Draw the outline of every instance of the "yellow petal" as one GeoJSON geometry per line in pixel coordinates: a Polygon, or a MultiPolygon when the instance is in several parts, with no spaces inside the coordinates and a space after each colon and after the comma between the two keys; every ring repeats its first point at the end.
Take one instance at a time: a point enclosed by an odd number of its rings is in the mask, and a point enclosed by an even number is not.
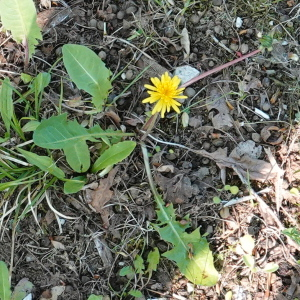
{"type": "Polygon", "coordinates": [[[152,77],[154,78],[151,78],[152,83],[157,87],[159,86],[160,82],[160,80],[156,77],[152,77]]]}
{"type": "Polygon", "coordinates": [[[180,108],[179,110],[178,106],[171,104],[171,105],[175,112],[179,114],[180,112],[180,108]]]}
{"type": "Polygon", "coordinates": [[[157,91],[157,87],[152,86],[147,84],[145,84],[144,87],[151,90],[156,91],[157,91]]]}
{"type": "Polygon", "coordinates": [[[172,84],[174,88],[177,88],[181,80],[180,79],[178,76],[174,76],[172,79],[172,84]]]}

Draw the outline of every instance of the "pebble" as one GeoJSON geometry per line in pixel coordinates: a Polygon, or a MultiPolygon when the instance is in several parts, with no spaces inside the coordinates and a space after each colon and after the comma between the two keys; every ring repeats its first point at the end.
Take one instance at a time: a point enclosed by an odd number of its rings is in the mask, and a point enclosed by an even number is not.
{"type": "Polygon", "coordinates": [[[244,42],[241,46],[241,50],[240,48],[242,54],[246,54],[248,52],[249,48],[248,44],[244,44],[244,42]]]}
{"type": "Polygon", "coordinates": [[[175,31],[173,26],[167,26],[164,31],[165,32],[165,36],[170,38],[173,37],[175,31]]]}
{"type": "Polygon", "coordinates": [[[217,6],[221,6],[223,2],[223,0],[212,0],[212,5],[217,6]]]}
{"type": "Polygon", "coordinates": [[[133,12],[133,14],[137,11],[137,7],[133,6],[131,6],[126,9],[126,14],[132,14],[133,12]]]}
{"type": "Polygon", "coordinates": [[[124,18],[125,14],[125,12],[123,11],[119,11],[117,14],[117,19],[122,20],[124,18]]]}
{"type": "Polygon", "coordinates": [[[230,49],[234,51],[237,51],[239,46],[237,45],[239,44],[235,44],[233,43],[231,44],[230,45],[230,49]]]}
{"type": "Polygon", "coordinates": [[[213,67],[215,65],[214,61],[209,61],[208,65],[210,66],[208,67],[213,67]]]}
{"type": "Polygon", "coordinates": [[[87,11],[87,15],[88,17],[92,16],[93,12],[91,9],[88,9],[87,11]]]}
{"type": "Polygon", "coordinates": [[[220,25],[218,25],[214,27],[214,30],[216,34],[222,34],[223,32],[223,27],[220,25]]]}
{"type": "Polygon", "coordinates": [[[288,23],[287,21],[287,26],[291,28],[293,27],[293,22],[289,21],[288,23]]]}
{"type": "Polygon", "coordinates": [[[185,21],[185,17],[183,16],[177,15],[175,19],[176,22],[180,25],[184,25],[185,21]]]}
{"type": "Polygon", "coordinates": [[[188,161],[183,161],[182,166],[183,169],[191,169],[192,167],[192,163],[188,161]]]}
{"type": "Polygon", "coordinates": [[[205,150],[209,150],[211,145],[210,144],[209,142],[204,142],[202,146],[203,149],[205,150]]]}
{"type": "Polygon", "coordinates": [[[257,143],[260,143],[261,142],[261,138],[260,134],[259,134],[255,132],[254,134],[253,132],[251,136],[253,141],[257,143]]]}
{"type": "Polygon", "coordinates": [[[265,111],[269,111],[270,109],[270,104],[267,102],[265,102],[262,106],[262,110],[265,111]]]}
{"type": "Polygon", "coordinates": [[[210,163],[210,160],[207,158],[203,158],[202,160],[202,164],[206,165],[210,163]]]}
{"type": "Polygon", "coordinates": [[[200,19],[200,16],[196,14],[193,14],[190,18],[191,23],[195,24],[199,23],[200,19]]]}
{"type": "Polygon", "coordinates": [[[132,70],[128,70],[126,73],[126,75],[125,75],[127,80],[131,80],[133,78],[134,74],[132,70]]]}
{"type": "Polygon", "coordinates": [[[270,79],[268,77],[264,77],[262,81],[262,85],[267,88],[268,87],[270,86],[270,79]]]}
{"type": "Polygon", "coordinates": [[[212,144],[217,147],[221,147],[225,144],[224,143],[223,139],[216,139],[212,141],[212,144]]]}
{"type": "Polygon", "coordinates": [[[95,28],[97,27],[97,20],[95,19],[91,19],[89,22],[89,26],[95,28]]]}
{"type": "Polygon", "coordinates": [[[102,50],[98,53],[98,56],[103,60],[105,60],[107,56],[106,52],[102,50]]]}
{"type": "Polygon", "coordinates": [[[55,52],[56,56],[60,57],[62,54],[62,47],[57,47],[59,48],[56,48],[55,52]]]}
{"type": "Polygon", "coordinates": [[[186,96],[190,97],[190,98],[194,96],[196,93],[196,92],[193,88],[189,87],[188,86],[185,90],[185,92],[184,92],[186,96]]]}
{"type": "Polygon", "coordinates": [[[167,155],[166,153],[166,158],[169,160],[175,160],[177,157],[178,156],[174,153],[168,153],[167,155]]]}
{"type": "Polygon", "coordinates": [[[104,22],[100,20],[100,21],[97,22],[97,28],[102,31],[104,30],[104,22]]]}

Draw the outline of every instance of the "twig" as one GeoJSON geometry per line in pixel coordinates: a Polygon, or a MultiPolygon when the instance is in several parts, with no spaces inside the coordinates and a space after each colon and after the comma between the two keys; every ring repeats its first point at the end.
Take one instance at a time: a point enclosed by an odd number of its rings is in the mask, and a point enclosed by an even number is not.
{"type": "Polygon", "coordinates": [[[220,71],[241,61],[252,56],[262,51],[259,49],[256,50],[239,58],[238,58],[231,61],[215,68],[206,72],[203,73],[193,78],[180,86],[179,88],[183,88],[188,86],[210,75],[220,71]]]}

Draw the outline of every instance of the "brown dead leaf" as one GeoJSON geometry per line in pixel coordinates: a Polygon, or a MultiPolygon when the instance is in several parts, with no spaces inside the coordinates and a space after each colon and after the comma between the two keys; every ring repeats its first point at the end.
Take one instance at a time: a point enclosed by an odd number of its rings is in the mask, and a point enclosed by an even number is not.
{"type": "Polygon", "coordinates": [[[215,129],[221,129],[225,130],[232,127],[233,123],[228,106],[227,106],[225,97],[223,97],[217,88],[214,88],[210,91],[210,95],[207,100],[206,103],[207,108],[209,112],[209,117],[211,120],[215,129]]]}
{"type": "Polygon", "coordinates": [[[238,170],[245,178],[251,177],[249,178],[255,180],[263,181],[277,177],[277,171],[273,167],[271,163],[258,159],[249,156],[249,155],[245,154],[239,157],[239,156],[232,157],[231,155],[227,156],[227,148],[219,148],[216,152],[210,153],[204,150],[192,150],[193,152],[213,160],[221,168],[225,167],[234,169],[238,170]]]}
{"type": "Polygon", "coordinates": [[[108,209],[104,207],[109,200],[110,200],[113,195],[113,191],[109,188],[114,184],[114,180],[115,176],[118,171],[118,167],[114,167],[109,173],[107,177],[108,178],[100,179],[100,182],[98,186],[95,190],[91,190],[87,189],[86,192],[88,194],[87,197],[91,199],[90,205],[94,208],[96,212],[100,213],[103,222],[103,226],[106,228],[110,227],[109,226],[109,213],[108,209]]]}
{"type": "Polygon", "coordinates": [[[187,28],[183,28],[182,33],[181,31],[181,36],[180,41],[182,46],[184,50],[184,60],[188,58],[190,54],[190,43],[189,34],[187,28]]]}
{"type": "Polygon", "coordinates": [[[164,198],[169,202],[171,202],[177,204],[181,204],[188,201],[187,200],[192,196],[192,189],[191,184],[188,177],[186,177],[182,174],[175,175],[173,178],[168,178],[164,176],[159,173],[155,173],[155,180],[162,190],[163,190],[164,194],[164,198]]]}
{"type": "Polygon", "coordinates": [[[283,137],[280,128],[279,128],[276,126],[265,126],[261,131],[261,133],[260,133],[263,140],[265,142],[272,145],[276,145],[280,144],[283,140],[283,137]]]}

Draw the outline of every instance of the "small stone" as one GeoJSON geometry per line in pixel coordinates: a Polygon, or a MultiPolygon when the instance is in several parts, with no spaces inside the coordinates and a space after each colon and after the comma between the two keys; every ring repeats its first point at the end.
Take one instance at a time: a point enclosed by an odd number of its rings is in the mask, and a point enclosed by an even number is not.
{"type": "Polygon", "coordinates": [[[215,65],[214,61],[209,61],[208,65],[210,66],[208,67],[213,67],[215,65]]]}
{"type": "Polygon", "coordinates": [[[165,36],[170,38],[173,37],[175,31],[174,26],[167,26],[164,31],[165,32],[165,36]]]}
{"type": "Polygon", "coordinates": [[[209,142],[204,142],[202,146],[203,149],[205,150],[209,150],[211,145],[209,142]]]}
{"type": "Polygon", "coordinates": [[[260,134],[259,134],[255,132],[254,134],[253,132],[251,136],[253,141],[257,143],[260,143],[261,142],[261,138],[260,134]]]}
{"type": "Polygon", "coordinates": [[[196,92],[193,88],[189,87],[185,89],[184,94],[189,97],[191,98],[192,97],[196,94],[196,92]]]}
{"type": "Polygon", "coordinates": [[[268,87],[270,86],[270,79],[268,77],[264,77],[262,81],[262,85],[267,88],[268,87]]]}
{"type": "Polygon", "coordinates": [[[175,153],[168,153],[167,155],[166,153],[166,158],[169,160],[175,160],[177,157],[175,153]]]}
{"type": "Polygon", "coordinates": [[[216,34],[223,34],[223,27],[220,25],[218,25],[214,27],[214,30],[216,34]]]}
{"type": "Polygon", "coordinates": [[[200,16],[196,14],[193,14],[190,18],[191,23],[195,24],[199,23],[200,19],[200,16]]]}
{"type": "Polygon", "coordinates": [[[191,117],[190,116],[188,125],[194,128],[197,128],[201,126],[202,124],[202,120],[201,116],[194,116],[196,117],[191,117]]]}
{"type": "Polygon", "coordinates": [[[231,45],[230,43],[230,49],[234,51],[237,51],[239,46],[236,44],[232,43],[231,45]]]}
{"type": "Polygon", "coordinates": [[[92,16],[93,13],[91,9],[88,9],[87,11],[87,15],[88,17],[92,16]]]}
{"type": "Polygon", "coordinates": [[[192,163],[188,161],[183,161],[182,166],[183,169],[191,169],[192,167],[192,163]]]}
{"type": "Polygon", "coordinates": [[[95,19],[91,19],[89,22],[89,26],[95,28],[97,27],[97,20],[95,19]]]}
{"type": "Polygon", "coordinates": [[[176,22],[180,25],[184,25],[185,21],[185,17],[180,15],[177,15],[175,19],[176,22]]]}
{"type": "Polygon", "coordinates": [[[293,22],[289,21],[288,23],[287,21],[287,26],[290,28],[294,27],[293,26],[293,22]]]}
{"type": "Polygon", "coordinates": [[[270,109],[270,105],[269,102],[266,101],[262,106],[262,110],[267,111],[271,110],[270,109]]]}
{"type": "Polygon", "coordinates": [[[224,145],[224,141],[221,139],[216,139],[212,141],[212,144],[217,147],[222,147],[224,145]]]}
{"type": "Polygon", "coordinates": [[[210,160],[207,158],[203,158],[202,161],[203,164],[206,165],[210,163],[210,160]]]}
{"type": "Polygon", "coordinates": [[[248,52],[249,48],[248,44],[244,44],[244,42],[241,46],[241,50],[240,48],[242,54],[246,54],[248,52]]]}
{"type": "Polygon", "coordinates": [[[124,18],[125,14],[125,12],[123,11],[119,11],[117,14],[117,19],[122,20],[124,18]]]}
{"type": "Polygon", "coordinates": [[[126,78],[127,80],[131,80],[133,78],[134,74],[132,70],[128,70],[126,73],[126,78]]]}
{"type": "Polygon", "coordinates": [[[102,31],[104,30],[104,22],[102,21],[98,21],[97,24],[97,28],[102,31]]]}
{"type": "Polygon", "coordinates": [[[106,52],[102,50],[98,53],[98,56],[102,59],[100,60],[105,60],[107,56],[106,52]]]}
{"type": "Polygon", "coordinates": [[[56,48],[55,52],[56,56],[60,57],[62,54],[62,47],[57,47],[59,48],[56,48]]]}
{"type": "Polygon", "coordinates": [[[126,14],[133,14],[137,11],[137,7],[133,6],[131,6],[126,9],[126,14]]]}
{"type": "Polygon", "coordinates": [[[217,6],[221,6],[223,2],[223,0],[212,0],[212,5],[217,6]]]}

